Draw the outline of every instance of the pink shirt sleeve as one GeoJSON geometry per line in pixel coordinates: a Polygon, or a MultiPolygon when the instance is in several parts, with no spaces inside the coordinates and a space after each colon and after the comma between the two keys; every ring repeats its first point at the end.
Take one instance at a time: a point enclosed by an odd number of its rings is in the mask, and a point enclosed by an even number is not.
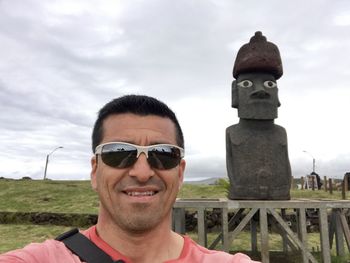
{"type": "Polygon", "coordinates": [[[80,259],[69,250],[65,246],[62,242],[57,241],[53,240],[47,240],[42,243],[33,243],[28,245],[22,249],[15,250],[4,254],[0,255],[0,263],[54,263],[81,263],[80,259]]]}
{"type": "Polygon", "coordinates": [[[232,259],[232,263],[260,263],[260,262],[252,260],[247,255],[240,253],[236,253],[238,254],[234,254],[232,259]]]}

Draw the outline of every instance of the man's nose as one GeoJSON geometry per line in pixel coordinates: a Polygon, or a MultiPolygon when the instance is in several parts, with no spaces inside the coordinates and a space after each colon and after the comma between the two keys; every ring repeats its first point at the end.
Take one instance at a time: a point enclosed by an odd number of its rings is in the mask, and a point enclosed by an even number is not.
{"type": "Polygon", "coordinates": [[[250,95],[251,98],[258,99],[266,99],[270,98],[270,94],[266,91],[263,85],[258,85],[260,84],[256,85],[255,84],[255,88],[254,90],[250,95]]]}
{"type": "Polygon", "coordinates": [[[129,175],[135,177],[136,177],[137,180],[141,182],[145,182],[149,180],[153,175],[154,177],[154,171],[150,166],[147,160],[147,158],[145,154],[143,153],[141,153],[136,161],[129,171],[129,175]]]}

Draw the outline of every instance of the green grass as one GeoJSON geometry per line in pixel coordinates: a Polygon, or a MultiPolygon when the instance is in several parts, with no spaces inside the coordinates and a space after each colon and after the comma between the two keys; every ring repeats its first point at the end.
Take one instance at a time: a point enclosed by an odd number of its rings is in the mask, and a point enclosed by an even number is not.
{"type": "MultiPolygon", "coordinates": [[[[97,213],[98,209],[98,201],[97,194],[91,188],[89,181],[78,181],[24,180],[2,180],[0,182],[0,211],[21,212],[47,212],[70,213],[97,213]]],[[[178,195],[179,198],[226,198],[226,189],[224,185],[198,185],[184,184],[178,195]]],[[[334,191],[333,196],[322,190],[318,191],[304,190],[292,190],[291,193],[292,198],[327,199],[341,199],[341,192],[334,191]]]]}
{"type": "MultiPolygon", "coordinates": [[[[287,256],[277,252],[283,251],[282,243],[282,239],[279,234],[269,233],[269,242],[270,258],[271,262],[282,262],[280,261],[273,261],[273,255],[277,253],[284,258],[284,263],[290,262],[297,263],[302,262],[301,253],[296,253],[289,251],[288,257],[289,261],[285,261],[287,256]]],[[[251,236],[249,231],[241,231],[231,245],[230,250],[232,252],[238,252],[240,251],[249,254],[251,250],[251,236]]],[[[321,260],[320,243],[320,233],[308,233],[307,236],[308,242],[308,246],[309,250],[313,251],[313,254],[317,260],[321,260]]],[[[331,250],[332,258],[332,263],[342,263],[349,262],[350,258],[350,253],[343,257],[338,257],[334,255],[336,255],[335,244],[331,250]]],[[[209,233],[207,239],[208,237],[208,244],[210,244],[214,241],[218,234],[213,233],[209,233]]],[[[189,233],[189,235],[193,240],[198,241],[197,233],[189,233]]],[[[260,232],[257,235],[258,245],[258,251],[260,251],[260,232]]],[[[222,249],[221,245],[220,243],[216,249],[222,249]]],[[[257,255],[259,256],[252,258],[257,260],[260,256],[260,254],[257,255]]]]}
{"type": "Polygon", "coordinates": [[[225,188],[219,185],[198,185],[184,184],[181,189],[178,195],[178,198],[226,198],[226,192],[225,188]]]}
{"type": "MultiPolygon", "coordinates": [[[[19,212],[46,212],[69,213],[91,213],[96,214],[98,210],[98,201],[97,194],[91,188],[89,181],[54,181],[48,180],[44,181],[40,180],[2,180],[0,182],[0,211],[19,212]]],[[[15,225],[0,225],[0,253],[10,250],[22,247],[31,242],[40,242],[48,238],[52,238],[69,229],[70,227],[46,225],[15,225]]],[[[226,198],[227,189],[225,188],[225,184],[211,185],[198,185],[184,184],[178,195],[179,198],[226,198]]],[[[292,199],[298,198],[313,199],[341,199],[341,192],[335,190],[332,195],[322,190],[318,191],[304,190],[293,190],[291,192],[292,199]]],[[[242,232],[232,244],[231,250],[238,251],[250,251],[250,237],[249,232],[242,232]]],[[[271,250],[281,250],[281,238],[277,235],[270,235],[269,241],[271,250]]],[[[314,247],[316,251],[319,246],[319,233],[315,234],[308,234],[310,248],[314,247]]],[[[348,262],[349,258],[345,259],[333,257],[332,262],[348,262]]],[[[209,234],[208,239],[211,240],[215,238],[215,234],[209,234]]],[[[189,233],[196,240],[196,234],[189,233]]]]}
{"type": "Polygon", "coordinates": [[[52,212],[75,213],[97,213],[98,209],[98,201],[97,194],[91,190],[90,181],[76,181],[26,180],[0,180],[0,211],[19,212],[52,212]]]}
{"type": "MultiPolygon", "coordinates": [[[[314,190],[316,191],[308,190],[300,190],[294,189],[292,190],[291,191],[291,195],[292,199],[303,198],[308,199],[312,199],[339,200],[341,199],[341,191],[334,191],[333,189],[333,194],[328,193],[330,192],[326,192],[323,190],[314,190]]],[[[350,201],[350,197],[348,192],[346,197],[348,201],[349,199],[350,201]]]]}
{"type": "Polygon", "coordinates": [[[14,225],[10,224],[10,225],[0,225],[0,253],[1,253],[23,247],[28,244],[32,242],[42,242],[47,239],[51,239],[68,230],[72,227],[57,226],[49,225],[17,225],[19,224],[14,225]]]}

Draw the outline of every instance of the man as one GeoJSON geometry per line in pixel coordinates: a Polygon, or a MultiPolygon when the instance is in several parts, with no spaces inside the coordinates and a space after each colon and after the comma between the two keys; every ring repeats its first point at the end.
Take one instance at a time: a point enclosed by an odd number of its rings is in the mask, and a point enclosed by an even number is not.
{"type": "MultiPolygon", "coordinates": [[[[97,224],[82,233],[116,262],[134,263],[177,262],[233,262],[247,263],[252,261],[243,254],[232,255],[217,251],[210,251],[196,244],[188,237],[179,235],[171,230],[171,211],[178,192],[182,184],[185,167],[184,152],[184,141],[181,128],[174,113],[163,103],[151,97],[131,95],[112,100],[101,109],[93,130],[92,143],[94,155],[91,160],[91,186],[98,194],[100,201],[99,215],[97,224]]],[[[82,262],[79,257],[73,254],[61,241],[49,240],[41,244],[32,244],[20,250],[10,252],[0,256],[0,262],[50,262],[59,263],[82,262]]]]}

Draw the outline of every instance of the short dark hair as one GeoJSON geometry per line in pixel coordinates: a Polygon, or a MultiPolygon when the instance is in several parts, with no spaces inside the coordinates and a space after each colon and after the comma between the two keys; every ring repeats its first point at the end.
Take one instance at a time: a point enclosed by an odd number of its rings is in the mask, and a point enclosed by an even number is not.
{"type": "Polygon", "coordinates": [[[147,96],[143,95],[126,95],[121,97],[116,98],[109,102],[101,108],[98,114],[98,117],[94,125],[92,136],[92,151],[95,152],[95,148],[101,143],[103,136],[103,122],[108,116],[116,114],[121,114],[130,113],[135,114],[140,116],[155,115],[161,117],[169,118],[175,125],[176,133],[176,142],[180,147],[184,148],[184,140],[182,130],[174,112],[164,103],[152,97],[147,96]]]}

